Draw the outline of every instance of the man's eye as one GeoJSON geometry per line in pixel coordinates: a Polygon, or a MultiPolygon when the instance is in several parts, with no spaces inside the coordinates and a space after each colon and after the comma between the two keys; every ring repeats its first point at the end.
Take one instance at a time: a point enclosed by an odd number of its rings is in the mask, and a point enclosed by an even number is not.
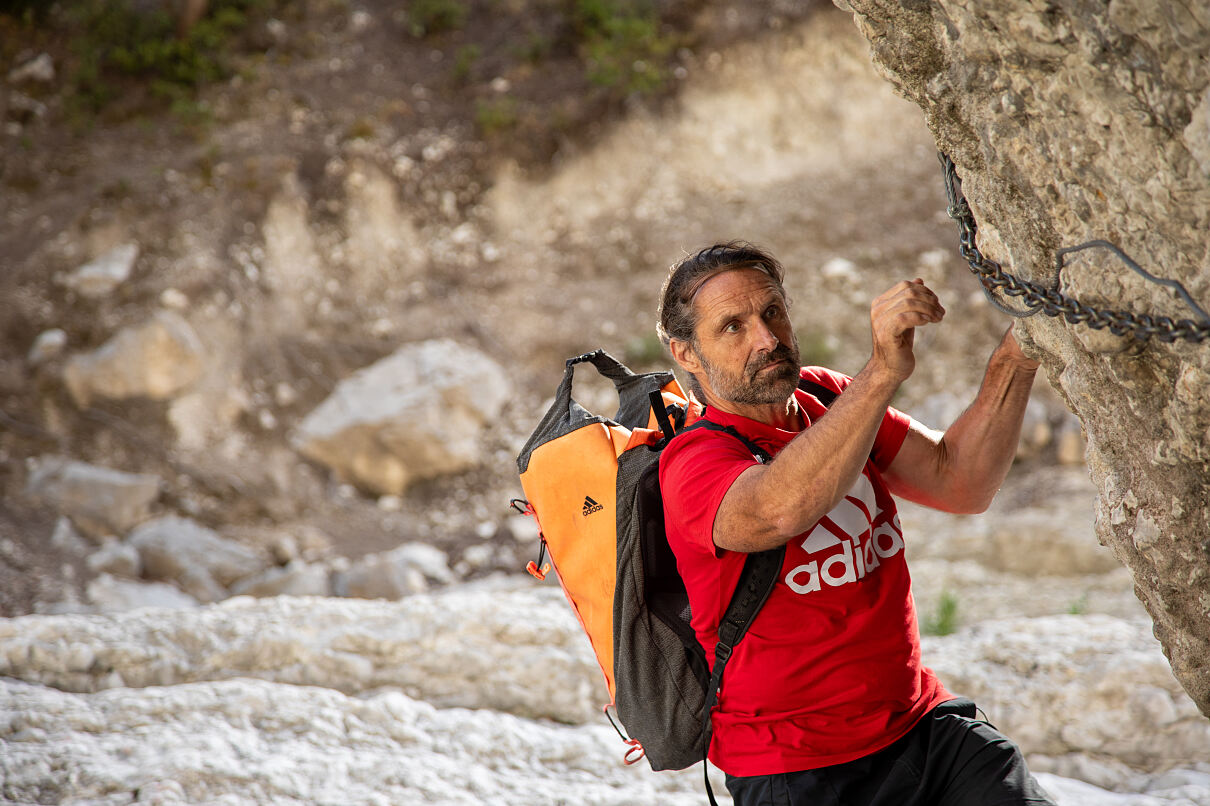
{"type": "Polygon", "coordinates": [[[733,322],[728,324],[724,327],[724,333],[736,333],[739,331],[740,327],[738,323],[733,322]]]}
{"type": "Polygon", "coordinates": [[[767,319],[777,318],[781,315],[781,311],[780,306],[772,305],[766,310],[765,315],[767,319]]]}

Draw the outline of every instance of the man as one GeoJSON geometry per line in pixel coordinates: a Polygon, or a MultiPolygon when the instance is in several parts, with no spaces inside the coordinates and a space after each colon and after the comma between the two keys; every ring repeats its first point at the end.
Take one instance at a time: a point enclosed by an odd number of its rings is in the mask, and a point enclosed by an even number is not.
{"type": "Polygon", "coordinates": [[[982,387],[973,403],[945,433],[935,432],[888,406],[899,386],[914,370],[913,330],[941,321],[946,311],[920,279],[900,282],[872,302],[872,355],[853,379],[824,368],[800,367],[779,262],[751,244],[734,242],[707,248],[674,266],[662,292],[659,333],[714,422],[731,426],[775,457],[764,465],[734,435],[698,428],[673,439],[661,456],[660,475],[668,537],[689,593],[695,632],[712,660],[718,627],[748,553],[786,545],[785,560],[773,592],[729,661],[715,712],[710,758],[724,773],[737,806],[776,804],[917,806],[1051,804],[1027,770],[1016,746],[975,715],[975,704],[951,695],[921,662],[918,631],[893,494],[946,512],[973,513],[986,510],[1012,462],[1037,363],[1024,356],[1010,330],[990,357],[982,387]],[[801,377],[840,394],[829,407],[798,387],[801,377]]]}

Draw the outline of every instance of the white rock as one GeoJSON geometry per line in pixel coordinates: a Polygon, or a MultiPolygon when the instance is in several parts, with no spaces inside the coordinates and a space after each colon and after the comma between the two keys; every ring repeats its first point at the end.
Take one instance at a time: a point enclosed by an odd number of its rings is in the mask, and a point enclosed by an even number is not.
{"type": "Polygon", "coordinates": [[[228,585],[263,569],[267,563],[258,553],[191,520],[173,516],[168,516],[151,521],[136,529],[129,538],[129,543],[138,550],[146,575],[154,579],[175,580],[185,583],[191,574],[200,572],[210,576],[220,585],[228,585]]]}
{"type": "MultiPolygon", "coordinates": [[[[97,611],[103,613],[112,613],[145,608],[164,609],[191,608],[197,606],[198,601],[170,584],[158,582],[145,582],[115,578],[108,574],[102,574],[89,582],[86,589],[87,598],[97,611]]],[[[106,678],[102,677],[96,684],[99,688],[106,678]]]]}
{"type": "Polygon", "coordinates": [[[128,243],[114,248],[88,263],[78,268],[61,281],[65,286],[88,299],[98,299],[109,295],[129,279],[139,252],[138,244],[128,243]]]}
{"type": "Polygon", "coordinates": [[[141,563],[138,550],[134,546],[115,540],[108,542],[97,551],[90,555],[86,561],[89,569],[95,573],[105,572],[116,576],[123,577],[137,578],[141,572],[141,563]]]}
{"type": "Polygon", "coordinates": [[[233,595],[244,595],[262,597],[283,595],[296,596],[327,596],[331,594],[330,573],[326,566],[309,564],[301,560],[293,560],[284,567],[270,568],[259,574],[247,578],[233,585],[231,591],[233,595]]]}
{"type": "Polygon", "coordinates": [[[151,505],[159,495],[160,480],[154,475],[129,473],[54,456],[43,456],[35,463],[27,484],[27,492],[32,496],[55,507],[90,535],[121,534],[149,517],[151,505]]]}
{"type": "MultiPolygon", "coordinates": [[[[587,806],[697,806],[704,800],[700,767],[676,773],[654,773],[644,765],[621,764],[622,742],[602,718],[589,728],[533,721],[495,712],[437,708],[394,690],[361,699],[327,689],[294,687],[247,679],[173,686],[156,690],[116,689],[83,696],[10,681],[0,681],[0,746],[5,758],[5,796],[19,802],[53,802],[73,805],[130,802],[134,791],[165,803],[294,805],[332,803],[366,806],[425,803],[434,806],[554,806],[572,803],[587,806]]],[[[712,769],[712,782],[722,804],[728,804],[721,774],[712,769]]]]}
{"type": "Polygon", "coordinates": [[[158,311],[151,320],[139,326],[124,329],[92,353],[71,357],[64,369],[64,381],[76,404],[84,408],[95,397],[118,399],[145,397],[157,400],[171,398],[186,389],[198,379],[203,369],[203,348],[197,336],[187,321],[178,314],[168,311],[158,311]]]}
{"type": "Polygon", "coordinates": [[[1131,622],[1098,615],[988,621],[946,637],[923,638],[923,661],[936,671],[949,690],[972,697],[988,713],[990,720],[1028,752],[1053,756],[1078,753],[1094,758],[1113,758],[1147,771],[1206,760],[1206,750],[1210,745],[1210,724],[1179,686],[1145,619],[1131,622]]]}
{"type": "Polygon", "coordinates": [[[89,544],[83,540],[74,527],[70,519],[62,516],[57,521],[51,536],[51,545],[69,553],[81,556],[85,555],[90,549],[89,544]]]}
{"type": "Polygon", "coordinates": [[[588,642],[558,585],[514,578],[501,584],[413,596],[402,602],[280,597],[257,599],[243,596],[192,611],[141,611],[103,618],[84,616],[28,616],[0,621],[0,675],[60,688],[65,682],[62,657],[72,644],[92,647],[96,655],[90,684],[72,678],[73,690],[100,690],[115,671],[127,686],[166,685],[251,676],[291,685],[319,686],[357,693],[392,686],[439,705],[492,709],[564,722],[596,721],[608,696],[603,677],[588,642]]]}
{"type": "Polygon", "coordinates": [[[375,598],[396,599],[427,590],[429,580],[446,585],[454,579],[448,565],[448,557],[438,549],[421,543],[409,543],[387,552],[368,555],[353,562],[339,577],[335,590],[339,595],[360,598],[375,598]]]}
{"type": "Polygon", "coordinates": [[[32,81],[43,83],[49,83],[55,79],[55,69],[53,60],[49,53],[44,52],[10,71],[7,77],[8,81],[14,84],[32,81]]]}
{"type": "Polygon", "coordinates": [[[68,342],[67,333],[61,329],[55,328],[43,332],[37,337],[28,354],[27,359],[31,365],[37,366],[61,355],[68,342]]]}
{"type": "Polygon", "coordinates": [[[331,396],[305,418],[291,439],[294,447],[306,456],[332,468],[343,478],[356,482],[381,495],[398,495],[414,480],[467,470],[482,461],[479,434],[499,413],[510,394],[510,385],[503,369],[486,355],[446,339],[409,345],[341,382],[331,396]]]}

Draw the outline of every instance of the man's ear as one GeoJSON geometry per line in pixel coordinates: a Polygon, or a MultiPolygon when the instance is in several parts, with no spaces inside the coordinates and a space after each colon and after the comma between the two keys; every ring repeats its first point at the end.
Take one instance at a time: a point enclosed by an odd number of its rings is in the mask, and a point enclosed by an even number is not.
{"type": "Polygon", "coordinates": [[[688,373],[696,375],[702,370],[701,362],[690,342],[674,338],[669,341],[669,348],[672,356],[678,365],[688,373]]]}

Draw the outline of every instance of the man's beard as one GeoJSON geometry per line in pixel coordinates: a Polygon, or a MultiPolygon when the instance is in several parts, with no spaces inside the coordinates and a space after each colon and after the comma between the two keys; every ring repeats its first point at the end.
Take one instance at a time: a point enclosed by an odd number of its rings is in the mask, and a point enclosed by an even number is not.
{"type": "Polygon", "coordinates": [[[699,353],[698,357],[703,365],[710,388],[719,397],[733,403],[755,405],[783,403],[790,397],[797,386],[800,374],[798,349],[796,344],[780,344],[770,352],[761,354],[749,360],[739,378],[708,362],[699,353]],[[760,372],[777,361],[785,362],[771,370],[760,372]]]}

